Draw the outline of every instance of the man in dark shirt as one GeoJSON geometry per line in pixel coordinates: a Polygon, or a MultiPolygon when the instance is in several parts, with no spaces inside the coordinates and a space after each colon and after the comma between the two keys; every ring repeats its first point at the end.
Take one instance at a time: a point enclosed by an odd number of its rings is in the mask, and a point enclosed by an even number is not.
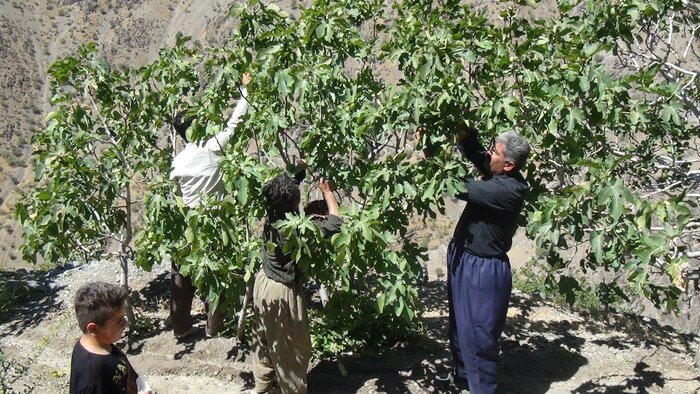
{"type": "MultiPolygon", "coordinates": [[[[293,259],[283,251],[284,237],[274,226],[276,222],[285,218],[286,213],[299,213],[300,193],[298,185],[304,174],[295,179],[286,173],[277,176],[262,189],[266,202],[267,218],[263,231],[265,241],[274,245],[274,250],[263,249],[262,270],[257,274],[254,282],[253,299],[255,321],[253,355],[254,360],[253,369],[255,380],[255,392],[264,393],[275,391],[284,394],[303,394],[307,392],[307,370],[312,352],[302,273],[293,259]]],[[[319,186],[328,208],[328,217],[316,223],[327,236],[339,231],[342,221],[340,217],[338,204],[333,194],[334,188],[331,182],[321,179],[319,186]]]]}
{"type": "Polygon", "coordinates": [[[499,348],[498,340],[504,328],[512,284],[511,269],[507,253],[511,247],[528,186],[520,171],[524,166],[530,151],[530,146],[524,138],[513,131],[500,134],[488,150],[484,150],[478,139],[478,132],[471,128],[458,136],[458,148],[473,163],[483,176],[482,180],[466,179],[466,193],[460,193],[456,197],[468,202],[457,224],[448,249],[447,261],[448,269],[449,328],[450,342],[454,365],[454,378],[457,385],[468,385],[471,394],[492,393],[496,392],[499,348]]]}

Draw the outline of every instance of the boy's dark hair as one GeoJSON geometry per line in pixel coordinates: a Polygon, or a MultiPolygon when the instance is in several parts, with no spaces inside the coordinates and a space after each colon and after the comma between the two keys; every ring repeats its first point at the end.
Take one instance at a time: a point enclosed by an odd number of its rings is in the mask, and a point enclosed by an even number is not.
{"type": "Polygon", "coordinates": [[[282,218],[285,214],[294,210],[295,206],[300,201],[300,189],[295,179],[287,173],[282,173],[275,177],[263,187],[263,195],[266,201],[268,215],[269,219],[274,221],[282,218]]]}
{"type": "Polygon", "coordinates": [[[192,116],[188,116],[185,111],[179,111],[172,120],[172,124],[177,133],[185,142],[189,142],[186,136],[186,130],[190,127],[192,123],[194,118],[192,116]]]}
{"type": "Polygon", "coordinates": [[[91,282],[81,286],[76,292],[74,300],[75,311],[78,323],[83,333],[87,333],[87,326],[90,322],[100,325],[104,325],[114,312],[122,307],[128,294],[124,287],[113,284],[102,282],[91,282]]]}

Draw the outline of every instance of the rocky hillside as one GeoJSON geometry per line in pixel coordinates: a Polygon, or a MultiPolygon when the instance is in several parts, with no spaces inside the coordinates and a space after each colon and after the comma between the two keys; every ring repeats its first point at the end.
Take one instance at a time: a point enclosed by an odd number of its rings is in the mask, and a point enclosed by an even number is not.
{"type": "Polygon", "coordinates": [[[46,83],[47,70],[53,62],[72,53],[79,44],[93,41],[98,43],[104,57],[113,65],[141,66],[153,59],[160,48],[173,43],[177,32],[192,36],[194,40],[212,44],[223,42],[231,28],[231,23],[226,17],[229,1],[217,0],[200,1],[130,0],[121,1],[95,0],[76,0],[12,1],[0,1],[0,103],[3,115],[0,120],[0,267],[13,267],[24,266],[18,256],[19,233],[17,224],[11,218],[12,205],[21,192],[32,188],[32,172],[30,166],[31,136],[42,127],[49,108],[48,87],[46,83]]]}
{"type": "MultiPolygon", "coordinates": [[[[80,43],[97,42],[103,56],[113,66],[127,65],[133,67],[145,65],[155,57],[159,49],[173,43],[178,32],[192,37],[194,41],[209,44],[222,44],[232,29],[232,21],[227,16],[228,6],[236,1],[226,0],[193,1],[139,0],[111,1],[107,0],[32,0],[25,2],[17,0],[0,1],[0,103],[3,115],[0,119],[0,268],[27,267],[18,257],[19,229],[11,215],[14,203],[21,192],[32,189],[32,173],[29,161],[31,153],[31,136],[43,127],[45,116],[49,111],[49,89],[46,82],[48,68],[55,61],[73,53],[80,43]]],[[[473,5],[491,11],[497,17],[498,0],[469,0],[473,5]]],[[[309,0],[283,0],[276,3],[293,14],[309,0]]],[[[545,1],[538,12],[548,12],[545,1]]],[[[529,8],[523,12],[533,13],[529,8]]]]}

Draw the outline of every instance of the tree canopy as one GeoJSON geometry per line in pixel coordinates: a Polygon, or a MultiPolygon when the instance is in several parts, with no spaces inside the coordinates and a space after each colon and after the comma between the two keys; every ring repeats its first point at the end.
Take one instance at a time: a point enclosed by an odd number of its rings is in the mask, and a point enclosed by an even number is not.
{"type": "Polygon", "coordinates": [[[472,171],[452,147],[456,124],[476,127],[485,141],[504,131],[515,130],[528,138],[534,149],[525,171],[531,188],[522,222],[535,242],[547,275],[544,291],[559,291],[572,300],[587,272],[610,272],[613,279],[598,285],[604,298],[641,294],[663,308],[674,310],[698,255],[698,98],[696,39],[699,13],[696,5],[682,0],[559,1],[548,17],[523,16],[537,0],[503,3],[498,20],[455,0],[403,0],[390,5],[374,0],[318,0],[291,15],[272,3],[250,0],[228,10],[238,23],[227,46],[204,47],[182,36],[146,67],[113,69],[100,60],[95,45],[87,44],[76,54],[51,66],[53,110],[43,131],[34,137],[36,174],[39,185],[15,211],[24,228],[23,257],[33,261],[38,254],[53,262],[98,258],[118,241],[123,259],[133,258],[142,268],[170,258],[183,262],[181,267],[210,302],[238,306],[253,273],[258,269],[264,245],[259,230],[264,211],[260,190],[267,180],[305,157],[312,180],[322,175],[332,178],[341,190],[344,224],[340,233],[325,240],[309,216],[290,216],[278,225],[291,241],[285,246],[309,277],[328,287],[331,297],[317,324],[316,344],[328,352],[355,345],[348,339],[373,340],[402,332],[416,322],[419,306],[416,285],[426,251],[409,235],[409,223],[444,212],[445,199],[464,189],[462,179],[472,171]],[[227,147],[222,166],[229,197],[187,210],[167,175],[175,146],[169,123],[177,111],[185,110],[195,118],[188,137],[201,141],[219,130],[238,95],[237,85],[246,70],[255,76],[249,87],[250,110],[227,147]],[[417,152],[431,143],[447,148],[433,158],[422,160],[417,152]],[[135,224],[132,207],[143,204],[143,219],[134,243],[130,240],[135,224]],[[425,128],[421,141],[412,142],[418,127],[425,128]]]}

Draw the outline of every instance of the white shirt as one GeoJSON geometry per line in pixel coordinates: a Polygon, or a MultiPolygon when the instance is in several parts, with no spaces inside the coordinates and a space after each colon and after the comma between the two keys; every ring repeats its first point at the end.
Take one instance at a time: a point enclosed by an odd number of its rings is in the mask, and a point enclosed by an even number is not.
{"type": "Polygon", "coordinates": [[[220,165],[223,148],[229,141],[237,124],[240,122],[240,118],[246,113],[248,105],[247,100],[247,90],[244,86],[241,91],[241,98],[238,102],[227,124],[226,128],[215,136],[204,142],[196,143],[187,143],[185,147],[173,160],[171,167],[170,179],[175,180],[179,183],[185,205],[193,208],[201,203],[201,193],[211,194],[222,200],[226,191],[224,185],[220,165]]]}

